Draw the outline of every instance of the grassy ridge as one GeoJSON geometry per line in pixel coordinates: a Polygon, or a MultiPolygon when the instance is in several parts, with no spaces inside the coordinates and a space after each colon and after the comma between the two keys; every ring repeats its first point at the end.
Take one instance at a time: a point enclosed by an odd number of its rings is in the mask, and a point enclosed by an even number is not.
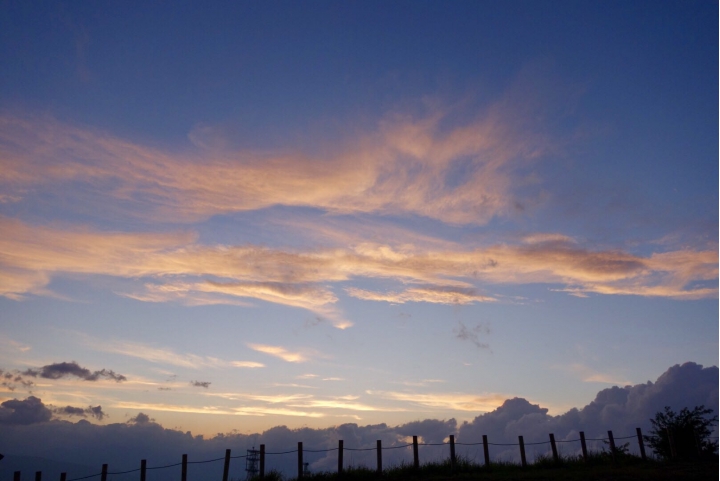
{"type": "MultiPolygon", "coordinates": [[[[348,467],[340,478],[336,473],[313,473],[303,477],[303,481],[372,481],[380,479],[387,481],[402,480],[435,481],[454,481],[475,480],[479,481],[540,480],[581,481],[680,480],[718,480],[718,459],[671,462],[655,460],[642,461],[639,457],[623,453],[617,454],[615,463],[608,452],[589,454],[587,463],[578,456],[562,456],[558,464],[550,457],[540,457],[532,464],[524,468],[517,464],[508,462],[492,463],[489,468],[465,459],[458,459],[455,470],[451,472],[450,461],[426,463],[416,470],[410,465],[402,465],[385,469],[379,478],[374,470],[363,467],[348,467]]],[[[265,475],[265,481],[282,481],[283,477],[276,470],[265,475]]],[[[252,481],[260,481],[258,477],[252,481]]]]}

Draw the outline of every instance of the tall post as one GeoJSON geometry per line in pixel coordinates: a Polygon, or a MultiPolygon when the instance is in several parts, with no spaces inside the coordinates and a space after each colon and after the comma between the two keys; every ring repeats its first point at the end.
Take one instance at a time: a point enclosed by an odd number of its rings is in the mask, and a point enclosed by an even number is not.
{"type": "Polygon", "coordinates": [[[521,464],[523,468],[527,467],[526,455],[525,451],[524,440],[523,436],[518,436],[519,442],[520,451],[521,459],[521,464]]]}
{"type": "Polygon", "coordinates": [[[419,470],[419,461],[418,444],[418,440],[417,436],[413,436],[413,455],[414,463],[413,465],[415,470],[419,470]]]}
{"type": "Polygon", "coordinates": [[[490,467],[489,449],[487,435],[482,435],[483,448],[484,456],[485,467],[488,468],[490,467]]]}
{"type": "Polygon", "coordinates": [[[382,447],[381,440],[377,440],[376,444],[377,456],[377,475],[380,476],[382,475],[382,447]]]}
{"type": "Polygon", "coordinates": [[[36,471],[35,474],[35,481],[42,481],[42,472],[40,471],[36,471]]]}
{"type": "Polygon", "coordinates": [[[298,480],[302,478],[303,476],[304,469],[303,462],[303,447],[302,442],[298,442],[298,480]]]}
{"type": "Polygon", "coordinates": [[[182,458],[181,481],[187,481],[187,474],[188,458],[187,454],[182,454],[182,458]]]}
{"type": "Polygon", "coordinates": [[[21,471],[15,471],[13,476],[13,480],[16,481],[21,481],[21,471]]]}
{"type": "Polygon", "coordinates": [[[108,465],[109,464],[104,464],[102,465],[101,476],[101,481],[107,481],[108,465]]]}
{"type": "Polygon", "coordinates": [[[608,430],[608,435],[610,447],[613,463],[616,464],[617,462],[616,452],[616,448],[613,434],[611,430],[608,430]]]}
{"type": "Polygon", "coordinates": [[[265,473],[265,446],[264,444],[260,444],[260,461],[259,473],[260,479],[264,479],[265,473]]]}
{"type": "Polygon", "coordinates": [[[456,463],[455,442],[454,435],[450,435],[449,437],[450,451],[450,456],[451,472],[454,473],[456,469],[456,463]]]}
{"type": "Polygon", "coordinates": [[[549,436],[552,450],[553,458],[555,464],[559,464],[559,457],[556,444],[555,438],[553,433],[550,433],[549,436]]]}
{"type": "Polygon", "coordinates": [[[67,477],[67,473],[66,472],[62,472],[60,477],[60,481],[66,481],[67,477]]]}
{"type": "Polygon", "coordinates": [[[586,434],[582,431],[579,432],[580,437],[583,460],[583,461],[587,462],[588,460],[588,456],[586,442],[585,435],[586,434]]]}
{"type": "Polygon", "coordinates": [[[342,474],[343,470],[343,458],[344,444],[343,440],[339,440],[338,447],[338,468],[337,472],[339,477],[342,474]]]}
{"type": "Polygon", "coordinates": [[[141,460],[140,477],[140,481],[146,481],[147,462],[145,459],[141,460]]]}
{"type": "Polygon", "coordinates": [[[228,481],[230,462],[231,453],[231,449],[226,449],[224,463],[223,477],[223,481],[228,481]]]}
{"type": "Polygon", "coordinates": [[[638,441],[641,457],[642,460],[645,461],[647,460],[646,455],[643,438],[642,435],[641,428],[637,427],[636,430],[638,441]]]}

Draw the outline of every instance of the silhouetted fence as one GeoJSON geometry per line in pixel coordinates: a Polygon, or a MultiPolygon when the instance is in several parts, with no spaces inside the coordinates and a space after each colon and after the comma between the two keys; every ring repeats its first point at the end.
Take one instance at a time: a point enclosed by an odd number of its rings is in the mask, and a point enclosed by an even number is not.
{"type": "MultiPolygon", "coordinates": [[[[643,461],[647,459],[641,428],[636,428],[636,434],[622,437],[614,437],[612,431],[608,431],[608,438],[586,438],[584,432],[579,432],[579,438],[570,440],[556,440],[554,434],[549,434],[549,439],[545,441],[526,443],[523,436],[518,436],[518,443],[490,443],[487,436],[483,434],[481,443],[460,443],[455,441],[455,436],[450,434],[448,443],[419,443],[417,435],[412,437],[412,443],[383,448],[381,440],[377,440],[375,448],[345,448],[343,440],[338,440],[338,448],[304,450],[302,442],[298,442],[297,449],[279,452],[266,452],[265,445],[261,443],[259,451],[259,470],[258,475],[261,480],[266,476],[266,456],[290,454],[297,453],[297,477],[300,481],[305,473],[304,453],[324,453],[338,451],[337,466],[338,475],[343,473],[344,451],[355,452],[376,451],[376,473],[381,476],[383,471],[382,451],[412,447],[413,459],[413,468],[420,469],[419,446],[449,446],[449,454],[450,468],[453,473],[457,465],[456,446],[483,446],[484,467],[489,467],[491,463],[488,446],[518,446],[522,468],[528,466],[525,446],[550,445],[553,461],[560,465],[560,456],[558,452],[558,443],[575,443],[579,441],[583,460],[587,462],[588,458],[587,441],[601,441],[607,443],[613,462],[617,462],[616,458],[618,451],[615,441],[619,440],[636,439],[638,444],[640,456],[643,461]]],[[[163,466],[147,467],[147,460],[141,460],[139,468],[124,471],[112,472],[108,470],[108,464],[103,464],[100,473],[77,478],[67,479],[67,473],[61,473],[59,481],[79,481],[99,477],[101,481],[107,481],[109,475],[124,475],[138,472],[140,481],[146,481],[147,471],[181,466],[181,481],[187,481],[188,464],[203,464],[224,461],[222,481],[228,481],[230,464],[231,459],[247,458],[247,455],[231,456],[231,450],[226,448],[225,457],[201,461],[189,461],[187,454],[183,454],[181,462],[163,466]]],[[[21,471],[14,471],[14,481],[21,481],[21,471]]],[[[35,481],[42,481],[42,472],[38,471],[35,475],[35,481]]]]}

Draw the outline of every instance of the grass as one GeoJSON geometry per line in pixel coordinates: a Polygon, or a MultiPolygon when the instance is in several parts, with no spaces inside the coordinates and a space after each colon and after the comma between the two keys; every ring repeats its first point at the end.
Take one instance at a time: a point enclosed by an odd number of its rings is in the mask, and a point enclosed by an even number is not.
{"type": "MultiPolygon", "coordinates": [[[[466,458],[458,458],[453,472],[449,460],[426,463],[416,470],[412,464],[403,464],[385,469],[380,477],[374,469],[363,467],[348,467],[339,478],[336,472],[325,472],[313,473],[303,477],[303,481],[373,481],[377,480],[390,481],[410,480],[423,481],[538,481],[542,480],[579,481],[622,481],[639,480],[643,481],[698,480],[718,480],[718,457],[711,461],[663,461],[655,459],[642,460],[639,456],[616,451],[615,462],[608,451],[587,454],[589,458],[585,462],[581,456],[561,455],[557,464],[551,456],[540,456],[531,464],[524,468],[516,463],[505,461],[491,463],[489,467],[473,462],[466,458]]],[[[265,481],[297,481],[296,478],[284,478],[279,471],[271,471],[265,475],[265,481]]],[[[258,477],[251,481],[260,481],[258,477]]]]}

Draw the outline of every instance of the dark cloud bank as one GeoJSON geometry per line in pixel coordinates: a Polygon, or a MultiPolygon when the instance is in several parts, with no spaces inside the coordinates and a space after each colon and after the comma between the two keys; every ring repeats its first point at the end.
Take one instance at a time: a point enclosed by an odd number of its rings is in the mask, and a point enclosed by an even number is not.
{"type": "MultiPolygon", "coordinates": [[[[373,447],[379,438],[385,447],[404,445],[408,436],[419,435],[425,443],[442,443],[449,434],[455,434],[458,443],[478,443],[486,434],[491,443],[517,443],[517,435],[523,435],[526,443],[546,441],[550,432],[559,440],[578,439],[578,431],[584,431],[589,438],[605,437],[610,428],[617,437],[633,435],[637,426],[649,432],[649,419],[666,405],[677,410],[701,404],[718,411],[718,368],[686,363],[671,367],[654,382],[623,387],[613,387],[600,391],[592,402],[581,409],[573,409],[559,416],[549,416],[546,409],[520,398],[506,400],[501,407],[458,425],[455,419],[445,420],[426,419],[398,426],[346,424],[324,429],[274,427],[260,434],[220,434],[210,439],[163,427],[141,412],[128,422],[100,426],[83,419],[75,423],[56,419],[57,414],[102,417],[91,412],[94,408],[48,408],[36,397],[6,401],[0,406],[0,453],[17,456],[34,456],[65,462],[94,466],[97,472],[102,463],[109,463],[111,472],[137,468],[141,459],[147,459],[148,467],[179,463],[182,454],[188,454],[190,461],[220,458],[229,447],[234,455],[245,454],[246,449],[264,443],[270,453],[297,449],[297,441],[302,441],[306,450],[336,448],[340,438],[347,448],[373,447]]],[[[336,451],[325,453],[306,453],[305,457],[313,471],[337,469],[336,451]]],[[[267,455],[267,469],[279,469],[291,475],[297,467],[295,454],[267,455]]],[[[373,465],[375,453],[346,451],[345,465],[373,465]]],[[[383,457],[385,466],[411,460],[410,448],[385,451],[383,457]]],[[[222,461],[214,463],[191,465],[199,477],[221,476],[222,461]]],[[[517,446],[491,446],[491,458],[496,459],[517,459],[517,446]]],[[[421,447],[421,460],[437,459],[448,455],[446,446],[421,447]]],[[[458,446],[458,453],[482,462],[482,446],[458,446]]],[[[154,471],[153,480],[177,479],[178,467],[154,471]]],[[[244,479],[244,459],[233,460],[231,476],[244,479]]],[[[560,443],[563,454],[579,452],[579,443],[560,443]]],[[[529,457],[544,454],[549,445],[527,447],[529,457]]],[[[0,465],[1,480],[13,474],[0,465]]]]}
{"type": "Polygon", "coordinates": [[[121,382],[128,379],[123,375],[117,374],[113,371],[104,369],[92,372],[88,369],[80,366],[74,362],[64,362],[47,365],[39,369],[29,369],[21,373],[26,376],[37,377],[48,379],[59,379],[65,377],[76,377],[88,381],[96,381],[102,378],[121,382]]]}
{"type": "Polygon", "coordinates": [[[32,389],[35,383],[27,378],[31,377],[55,380],[65,377],[75,377],[87,381],[97,381],[103,379],[119,382],[128,380],[124,375],[118,374],[111,370],[104,369],[93,372],[86,368],[80,366],[74,361],[49,364],[38,369],[28,369],[24,371],[5,371],[0,368],[0,386],[4,387],[11,391],[15,391],[18,386],[28,389],[32,389]]]}

